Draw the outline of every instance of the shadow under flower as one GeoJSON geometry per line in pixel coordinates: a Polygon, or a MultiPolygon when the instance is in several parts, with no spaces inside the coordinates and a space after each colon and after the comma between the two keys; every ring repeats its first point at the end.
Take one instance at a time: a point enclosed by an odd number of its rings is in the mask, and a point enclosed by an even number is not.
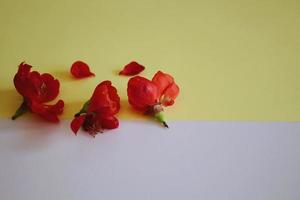
{"type": "Polygon", "coordinates": [[[31,113],[27,113],[21,118],[14,120],[6,119],[2,121],[3,125],[0,132],[5,135],[1,137],[6,137],[6,138],[3,143],[0,140],[1,149],[18,152],[47,149],[53,142],[51,139],[55,134],[60,134],[63,132],[58,131],[63,124],[56,124],[48,122],[37,116],[31,113]],[[9,137],[5,136],[6,133],[9,137]]]}

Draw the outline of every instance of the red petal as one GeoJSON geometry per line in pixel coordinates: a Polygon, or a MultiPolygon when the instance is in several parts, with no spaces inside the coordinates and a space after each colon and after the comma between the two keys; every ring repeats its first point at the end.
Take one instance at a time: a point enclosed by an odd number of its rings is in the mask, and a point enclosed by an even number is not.
{"type": "Polygon", "coordinates": [[[154,76],[152,80],[152,82],[156,84],[159,90],[159,94],[161,103],[165,106],[170,106],[174,104],[174,100],[175,100],[179,93],[179,88],[177,84],[175,83],[173,78],[171,75],[158,71],[154,76]]]}
{"type": "Polygon", "coordinates": [[[145,68],[145,67],[134,61],[132,62],[131,62],[125,66],[124,66],[123,70],[119,72],[119,75],[123,75],[130,76],[136,75],[143,71],[145,68]]]}
{"type": "Polygon", "coordinates": [[[103,117],[101,120],[101,122],[102,128],[107,129],[113,129],[118,128],[119,124],[119,122],[117,118],[113,116],[109,116],[111,117],[103,117]]]}
{"type": "Polygon", "coordinates": [[[75,135],[77,135],[77,133],[80,128],[83,124],[85,120],[86,116],[87,115],[81,115],[81,116],[74,118],[71,123],[71,128],[75,135]]]}
{"type": "Polygon", "coordinates": [[[58,96],[60,84],[58,80],[56,79],[51,75],[47,73],[40,75],[40,73],[36,71],[34,71],[29,74],[28,80],[30,84],[28,87],[29,91],[30,89],[30,94],[28,94],[28,97],[37,101],[41,103],[48,102],[53,100],[58,96]]]}
{"type": "Polygon", "coordinates": [[[177,84],[174,83],[170,85],[166,90],[164,94],[163,101],[162,99],[162,104],[165,106],[170,106],[174,104],[174,101],[178,95],[180,90],[177,84]]]}
{"type": "Polygon", "coordinates": [[[89,66],[85,63],[81,61],[77,61],[73,63],[71,67],[71,73],[74,77],[79,78],[84,78],[92,76],[95,76],[95,74],[90,71],[89,66]]]}
{"type": "Polygon", "coordinates": [[[32,66],[27,64],[24,62],[23,62],[19,65],[18,74],[19,76],[25,78],[26,78],[30,71],[32,67],[32,66]]]}
{"type": "Polygon", "coordinates": [[[47,107],[47,111],[54,114],[59,115],[63,113],[64,103],[64,101],[63,100],[59,100],[56,104],[52,105],[48,105],[47,107]]]}
{"type": "Polygon", "coordinates": [[[64,102],[61,100],[59,100],[56,104],[52,105],[46,105],[39,102],[34,101],[30,101],[29,105],[30,109],[32,112],[37,114],[48,121],[57,123],[59,120],[58,115],[62,114],[64,105],[64,102]]]}
{"type": "Polygon", "coordinates": [[[58,80],[54,78],[51,74],[45,73],[41,75],[41,78],[43,82],[42,84],[45,84],[42,86],[40,86],[40,94],[41,94],[40,98],[41,102],[46,102],[54,100],[58,95],[59,94],[59,90],[60,84],[58,80]]]}
{"type": "Polygon", "coordinates": [[[116,88],[114,87],[110,81],[103,81],[95,88],[90,104],[88,111],[89,112],[97,112],[102,114],[103,115],[113,115],[119,112],[120,108],[120,97],[118,96],[116,88]]]}
{"type": "Polygon", "coordinates": [[[30,71],[32,67],[24,62],[22,62],[19,66],[18,71],[14,77],[14,84],[16,89],[22,96],[26,96],[28,92],[27,93],[29,83],[28,78],[30,71]]]}
{"type": "Polygon", "coordinates": [[[174,80],[173,77],[168,74],[166,74],[160,71],[158,71],[154,76],[152,79],[152,82],[156,84],[158,88],[159,92],[159,96],[163,95],[163,94],[168,87],[172,84],[173,84],[174,80]]]}
{"type": "Polygon", "coordinates": [[[127,93],[129,102],[132,106],[138,110],[143,111],[147,111],[148,107],[153,105],[157,103],[158,97],[158,90],[156,85],[149,80],[145,78],[138,76],[131,78],[128,83],[127,93]]]}

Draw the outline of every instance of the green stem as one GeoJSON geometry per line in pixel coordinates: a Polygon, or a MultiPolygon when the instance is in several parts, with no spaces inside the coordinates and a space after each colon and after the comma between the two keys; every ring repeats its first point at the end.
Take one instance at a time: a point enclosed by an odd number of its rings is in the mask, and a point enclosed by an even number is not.
{"type": "Polygon", "coordinates": [[[162,122],[162,124],[165,128],[169,128],[168,124],[166,122],[164,117],[163,112],[159,112],[154,115],[155,119],[159,121],[161,124],[162,122]]]}
{"type": "Polygon", "coordinates": [[[28,111],[27,103],[26,102],[24,98],[23,102],[12,117],[12,120],[14,120],[28,111]]]}
{"type": "Polygon", "coordinates": [[[83,106],[81,110],[79,112],[75,114],[75,117],[77,117],[84,113],[87,113],[88,108],[90,104],[90,100],[88,100],[83,106]]]}

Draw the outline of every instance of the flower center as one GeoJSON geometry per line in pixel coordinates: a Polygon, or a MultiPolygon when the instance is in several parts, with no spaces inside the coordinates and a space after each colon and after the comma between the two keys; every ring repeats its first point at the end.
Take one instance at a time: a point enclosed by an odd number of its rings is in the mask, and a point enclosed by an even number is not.
{"type": "Polygon", "coordinates": [[[161,104],[159,102],[157,105],[156,103],[153,107],[153,109],[154,113],[158,113],[163,111],[163,108],[161,104]]]}
{"type": "Polygon", "coordinates": [[[47,91],[47,87],[45,83],[43,82],[41,86],[40,85],[40,90],[38,90],[38,94],[41,95],[45,94],[47,91]]]}
{"type": "Polygon", "coordinates": [[[88,132],[88,133],[94,137],[100,132],[101,133],[103,133],[103,131],[100,120],[99,121],[96,117],[96,115],[92,114],[87,116],[85,121],[83,125],[84,130],[88,132]]]}

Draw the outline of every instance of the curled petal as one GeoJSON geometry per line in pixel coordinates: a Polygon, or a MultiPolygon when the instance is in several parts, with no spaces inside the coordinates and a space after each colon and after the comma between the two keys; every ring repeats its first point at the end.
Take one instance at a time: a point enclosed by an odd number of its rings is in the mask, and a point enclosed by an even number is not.
{"type": "Polygon", "coordinates": [[[119,112],[120,108],[120,98],[117,93],[117,89],[114,87],[110,81],[103,81],[96,87],[92,96],[89,107],[88,112],[95,112],[100,113],[103,115],[113,115],[119,112]]]}
{"type": "Polygon", "coordinates": [[[32,66],[29,65],[24,62],[22,62],[19,66],[18,71],[14,77],[14,83],[15,87],[19,94],[21,94],[23,96],[28,96],[29,93],[30,95],[29,87],[30,89],[30,84],[28,80],[28,77],[30,73],[32,66]]]}
{"type": "Polygon", "coordinates": [[[77,133],[81,126],[83,125],[86,118],[86,115],[81,115],[81,116],[74,118],[71,123],[71,128],[75,135],[77,135],[77,133]]]}
{"type": "Polygon", "coordinates": [[[159,96],[163,95],[163,94],[168,87],[172,84],[174,83],[174,81],[173,77],[168,74],[164,73],[160,71],[158,71],[154,76],[152,79],[152,82],[156,84],[158,88],[159,96]]]}
{"type": "Polygon", "coordinates": [[[172,84],[166,89],[162,100],[162,104],[165,106],[170,106],[174,104],[174,101],[178,95],[180,90],[177,84],[175,83],[172,84]]]}
{"type": "Polygon", "coordinates": [[[133,76],[138,74],[144,70],[145,68],[145,67],[134,61],[124,66],[123,70],[119,72],[119,75],[133,76]]]}
{"type": "Polygon", "coordinates": [[[158,88],[159,92],[160,102],[165,106],[169,106],[173,105],[175,100],[179,93],[179,88],[178,86],[175,82],[172,76],[168,74],[158,71],[154,76],[152,80],[152,82],[156,84],[158,88]]]}
{"type": "Polygon", "coordinates": [[[30,109],[32,112],[37,114],[48,121],[56,123],[60,121],[59,120],[58,115],[62,114],[64,106],[64,102],[61,100],[59,100],[56,104],[52,105],[46,105],[39,102],[34,101],[30,101],[29,104],[30,109]]]}
{"type": "Polygon", "coordinates": [[[149,80],[145,78],[138,76],[131,78],[128,83],[127,92],[129,102],[132,106],[138,110],[143,111],[143,112],[147,110],[149,106],[153,106],[157,102],[158,98],[158,90],[156,85],[149,80]]]}
{"type": "Polygon", "coordinates": [[[101,120],[101,122],[102,128],[107,129],[113,129],[118,128],[119,124],[119,122],[117,118],[113,116],[105,116],[107,117],[103,117],[101,120]]]}
{"type": "Polygon", "coordinates": [[[21,64],[20,62],[18,73],[21,77],[27,77],[27,76],[30,71],[32,67],[32,66],[24,62],[22,62],[21,64]]]}
{"type": "Polygon", "coordinates": [[[84,78],[92,76],[95,76],[95,74],[91,72],[89,66],[85,63],[81,61],[77,61],[73,63],[71,67],[71,74],[76,78],[84,78]]]}
{"type": "Polygon", "coordinates": [[[48,106],[46,106],[48,112],[58,115],[61,115],[63,112],[64,105],[64,101],[63,100],[59,100],[56,104],[48,106]]]}

